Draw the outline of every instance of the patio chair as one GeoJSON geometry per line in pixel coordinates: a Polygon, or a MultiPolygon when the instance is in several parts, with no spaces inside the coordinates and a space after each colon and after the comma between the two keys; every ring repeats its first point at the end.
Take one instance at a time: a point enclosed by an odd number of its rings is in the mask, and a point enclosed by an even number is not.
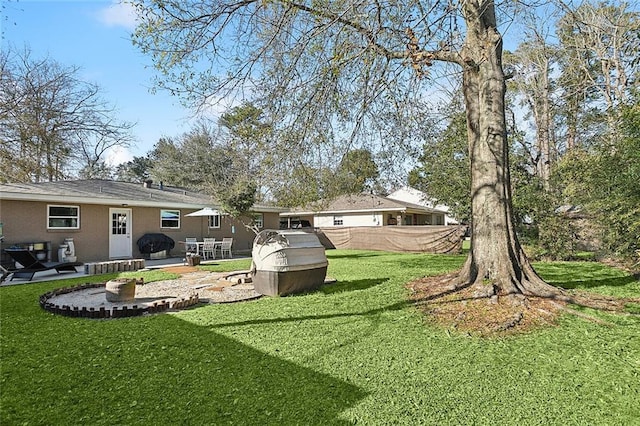
{"type": "Polygon", "coordinates": [[[233,241],[233,238],[223,238],[223,239],[220,245],[220,250],[221,258],[224,258],[225,252],[229,254],[229,258],[232,258],[232,254],[231,250],[233,241]]]}
{"type": "Polygon", "coordinates": [[[42,262],[36,258],[33,254],[26,249],[11,248],[3,250],[24,268],[13,270],[11,280],[15,278],[25,278],[30,281],[37,272],[45,271],[55,269],[58,273],[63,272],[77,272],[76,266],[82,266],[82,262],[42,262]]]}
{"type": "Polygon", "coordinates": [[[215,260],[215,249],[216,243],[215,238],[204,238],[203,244],[202,247],[202,254],[204,258],[204,259],[208,259],[209,254],[213,260],[214,258],[215,260]]]}
{"type": "Polygon", "coordinates": [[[197,238],[187,237],[185,239],[185,248],[186,252],[197,253],[198,253],[198,249],[197,238]]]}

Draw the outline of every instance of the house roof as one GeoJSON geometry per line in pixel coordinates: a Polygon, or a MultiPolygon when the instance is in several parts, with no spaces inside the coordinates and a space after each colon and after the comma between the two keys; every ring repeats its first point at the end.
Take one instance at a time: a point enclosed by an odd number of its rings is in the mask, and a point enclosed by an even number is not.
{"type": "MultiPolygon", "coordinates": [[[[146,186],[141,183],[135,183],[96,179],[86,180],[63,181],[34,183],[18,183],[0,184],[0,200],[13,200],[76,203],[110,205],[118,205],[172,208],[191,208],[198,209],[208,206],[219,208],[220,206],[208,195],[187,190],[182,188],[153,184],[146,186]]],[[[269,206],[255,205],[253,210],[264,212],[280,212],[286,209],[269,206]]]]}
{"type": "Polygon", "coordinates": [[[452,216],[450,216],[450,209],[448,206],[441,204],[437,204],[436,200],[431,198],[425,193],[409,186],[405,186],[390,193],[387,197],[399,201],[404,201],[432,208],[445,213],[445,223],[450,224],[457,224],[460,222],[452,216]]]}
{"type": "Polygon", "coordinates": [[[394,191],[386,197],[388,198],[400,201],[404,201],[436,209],[445,212],[449,212],[449,207],[442,204],[438,204],[425,193],[409,186],[405,186],[394,191]]]}
{"type": "Polygon", "coordinates": [[[343,195],[325,204],[321,203],[315,206],[309,206],[281,214],[281,216],[292,216],[322,214],[347,213],[372,212],[403,212],[426,213],[444,213],[443,211],[420,205],[373,195],[359,194],[361,195],[343,195]]]}

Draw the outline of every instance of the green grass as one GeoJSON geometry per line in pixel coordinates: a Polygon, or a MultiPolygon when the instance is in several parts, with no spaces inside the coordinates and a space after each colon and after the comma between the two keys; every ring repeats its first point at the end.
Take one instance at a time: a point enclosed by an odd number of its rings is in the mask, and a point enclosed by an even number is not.
{"type": "MultiPolygon", "coordinates": [[[[38,296],[63,284],[54,282],[0,288],[1,378],[0,425],[31,424],[54,425],[85,424],[155,424],[330,425],[334,424],[397,425],[489,424],[548,425],[640,425],[640,318],[601,314],[611,325],[596,324],[573,316],[562,317],[560,326],[517,337],[490,339],[468,337],[426,324],[420,313],[406,301],[404,283],[418,277],[446,272],[462,266],[463,256],[428,255],[336,250],[327,252],[330,262],[329,275],[339,281],[309,294],[222,305],[207,305],[176,313],[105,321],[68,318],[45,313],[37,304],[38,296]]],[[[593,262],[535,264],[542,276],[558,285],[613,295],[639,297],[640,283],[624,273],[593,262]]],[[[248,260],[217,266],[229,270],[249,268],[248,260]]],[[[163,278],[163,274],[145,275],[145,281],[163,278]]]]}

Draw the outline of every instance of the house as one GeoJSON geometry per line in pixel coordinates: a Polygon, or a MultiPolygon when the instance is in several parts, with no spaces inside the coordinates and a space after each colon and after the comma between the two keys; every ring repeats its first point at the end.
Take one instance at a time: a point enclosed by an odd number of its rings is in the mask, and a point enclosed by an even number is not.
{"type": "Polygon", "coordinates": [[[107,180],[78,180],[38,183],[0,184],[0,224],[4,238],[3,249],[16,244],[42,250],[45,260],[58,261],[57,253],[59,245],[72,239],[78,261],[85,262],[142,257],[136,242],[145,234],[160,233],[174,239],[175,245],[172,255],[185,251],[179,242],[188,237],[195,237],[201,240],[205,237],[234,237],[233,251],[250,250],[255,234],[245,225],[253,225],[259,228],[277,228],[279,223],[279,213],[284,210],[274,207],[256,205],[250,217],[234,218],[226,215],[191,217],[185,215],[206,207],[219,207],[208,195],[151,182],[139,183],[119,182],[107,180]]]}
{"type": "Polygon", "coordinates": [[[320,204],[310,208],[302,208],[280,214],[282,225],[304,223],[308,222],[312,226],[318,228],[345,227],[360,227],[404,225],[408,226],[421,225],[445,225],[445,211],[419,204],[373,195],[359,194],[361,195],[343,195],[331,201],[327,205],[320,204]]]}
{"type": "Polygon", "coordinates": [[[411,187],[405,186],[393,192],[386,197],[388,198],[402,202],[406,202],[419,205],[430,208],[433,208],[439,211],[445,212],[444,221],[444,225],[458,225],[459,223],[456,219],[448,214],[450,210],[448,206],[440,204],[435,204],[433,200],[428,197],[425,193],[411,187]]]}
{"type": "Polygon", "coordinates": [[[457,226],[445,226],[445,211],[424,205],[373,195],[343,195],[325,204],[320,203],[314,206],[281,213],[281,227],[297,227],[303,224],[314,227],[324,245],[329,248],[362,249],[409,252],[452,253],[460,251],[464,229],[457,226]]]}

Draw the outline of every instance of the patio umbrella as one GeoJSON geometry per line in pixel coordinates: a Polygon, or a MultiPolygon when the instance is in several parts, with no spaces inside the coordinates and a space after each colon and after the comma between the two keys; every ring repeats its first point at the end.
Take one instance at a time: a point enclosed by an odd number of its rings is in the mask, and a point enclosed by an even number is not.
{"type": "Polygon", "coordinates": [[[202,209],[185,215],[186,216],[190,217],[207,216],[216,216],[222,214],[217,210],[210,207],[206,207],[202,209]]]}

